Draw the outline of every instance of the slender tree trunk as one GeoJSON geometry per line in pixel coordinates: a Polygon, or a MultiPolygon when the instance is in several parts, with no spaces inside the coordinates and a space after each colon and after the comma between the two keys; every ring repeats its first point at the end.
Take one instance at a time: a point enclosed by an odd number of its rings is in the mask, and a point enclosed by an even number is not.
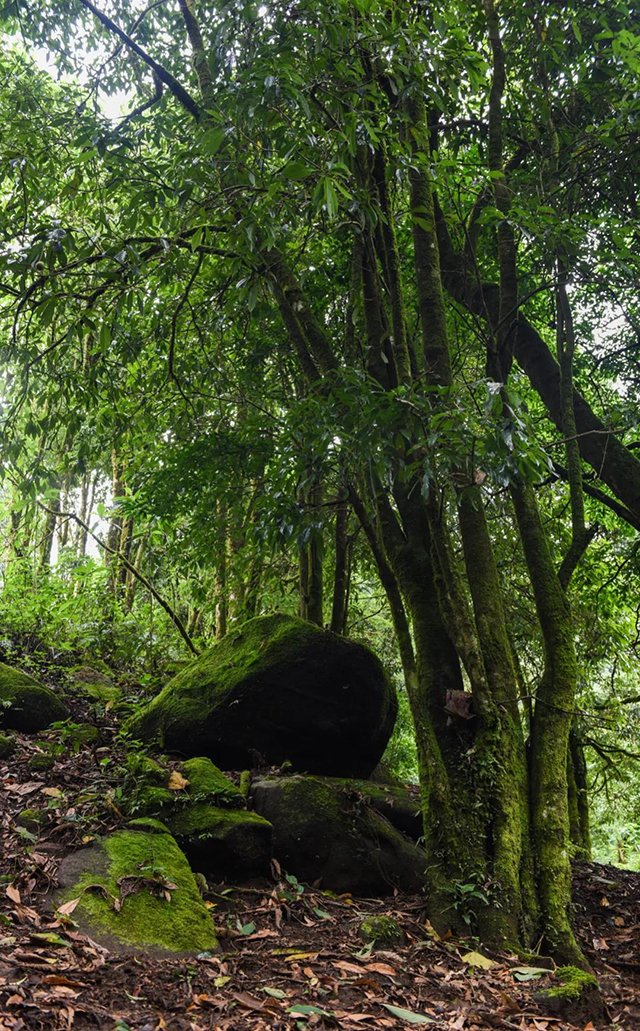
{"type": "Polygon", "coordinates": [[[350,510],[347,502],[340,502],[336,510],[334,543],[335,547],[335,566],[332,611],[330,629],[337,634],[344,634],[346,629],[347,612],[349,549],[348,527],[350,510]]]}

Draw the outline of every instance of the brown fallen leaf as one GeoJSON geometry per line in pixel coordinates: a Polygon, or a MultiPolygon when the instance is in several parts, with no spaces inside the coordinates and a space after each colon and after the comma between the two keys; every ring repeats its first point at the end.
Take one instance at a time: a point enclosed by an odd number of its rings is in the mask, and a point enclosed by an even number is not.
{"type": "Polygon", "coordinates": [[[175,791],[182,790],[189,786],[189,780],[184,777],[178,770],[173,770],[169,778],[168,785],[169,790],[175,791]]]}
{"type": "Polygon", "coordinates": [[[58,974],[47,974],[43,976],[43,981],[51,985],[65,986],[71,988],[83,989],[87,987],[85,983],[68,979],[66,976],[58,974]]]}
{"type": "Polygon", "coordinates": [[[6,890],[6,894],[10,900],[17,904],[21,904],[21,896],[19,890],[13,885],[8,885],[5,890],[6,890]]]}
{"type": "Polygon", "coordinates": [[[269,1008],[278,1007],[277,1001],[273,999],[265,1000],[259,1000],[255,998],[248,993],[244,992],[233,993],[233,999],[240,1005],[253,1011],[264,1012],[269,1008]]]}
{"type": "Polygon", "coordinates": [[[76,898],[68,901],[57,908],[57,912],[62,915],[67,916],[73,912],[80,901],[80,897],[76,898]]]}
{"type": "Polygon", "coordinates": [[[386,964],[377,962],[375,963],[367,964],[365,968],[366,970],[378,973],[389,977],[393,977],[397,976],[397,971],[392,967],[386,964]]]}
{"type": "Polygon", "coordinates": [[[332,963],[333,966],[348,973],[352,973],[358,975],[362,975],[363,972],[363,968],[354,964],[345,961],[339,960],[332,963]]]}
{"type": "Polygon", "coordinates": [[[60,797],[64,794],[60,789],[53,787],[42,787],[42,794],[54,798],[60,797]]]}

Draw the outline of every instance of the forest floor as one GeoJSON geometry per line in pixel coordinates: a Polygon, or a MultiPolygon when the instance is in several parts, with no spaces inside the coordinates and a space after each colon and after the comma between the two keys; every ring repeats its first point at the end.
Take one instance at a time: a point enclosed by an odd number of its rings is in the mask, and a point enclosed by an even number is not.
{"type": "MultiPolygon", "coordinates": [[[[578,1025],[582,1031],[612,1027],[633,1031],[640,1029],[640,874],[588,863],[575,864],[574,895],[577,934],[602,986],[608,1014],[604,1020],[573,1025],[558,1017],[545,1016],[534,997],[549,976],[517,957],[485,950],[477,941],[437,937],[424,917],[424,897],[396,895],[382,900],[332,895],[287,881],[275,865],[273,880],[240,885],[210,885],[205,896],[219,935],[220,952],[182,959],[111,953],[74,928],[73,917],[56,918],[50,898],[61,858],[125,822],[116,804],[120,754],[113,719],[108,711],[99,719],[100,739],[90,747],[70,748],[63,729],[35,736],[18,735],[16,753],[0,763],[0,1031],[71,1029],[75,1031],[183,1031],[345,1028],[349,1031],[429,1025],[436,1031],[565,1031],[578,1025]],[[402,926],[406,941],[399,947],[372,950],[358,938],[358,927],[364,916],[386,914],[402,926]],[[15,817],[27,807],[41,812],[41,826],[18,827],[15,817]],[[56,753],[50,769],[37,769],[42,748],[56,753]]],[[[80,722],[96,712],[79,699],[73,717],[80,722]]]]}

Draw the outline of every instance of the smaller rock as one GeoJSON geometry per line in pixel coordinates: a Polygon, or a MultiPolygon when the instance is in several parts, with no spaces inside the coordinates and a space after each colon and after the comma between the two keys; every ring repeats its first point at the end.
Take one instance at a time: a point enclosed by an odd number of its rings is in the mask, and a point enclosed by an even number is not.
{"type": "Polygon", "coordinates": [[[189,781],[189,797],[195,802],[206,800],[215,800],[216,805],[239,809],[245,805],[245,798],[239,788],[210,760],[204,757],[196,757],[182,763],[182,769],[185,776],[189,781]]]}
{"type": "Polygon", "coordinates": [[[398,923],[388,916],[382,915],[366,917],[360,925],[358,933],[360,938],[366,942],[379,946],[393,947],[404,944],[405,938],[404,932],[398,923]]]}
{"type": "Polygon", "coordinates": [[[112,681],[106,672],[88,666],[77,666],[70,671],[74,686],[94,700],[103,703],[114,703],[120,699],[122,692],[112,681]]]}
{"type": "Polygon", "coordinates": [[[535,993],[534,997],[545,1013],[582,1027],[590,1021],[597,1021],[605,1017],[605,1005],[596,976],[574,966],[566,966],[555,970],[555,983],[535,993]]]}
{"type": "Polygon", "coordinates": [[[23,810],[16,816],[15,821],[16,825],[23,828],[33,834],[37,834],[45,818],[41,811],[32,808],[28,808],[23,810]]]}
{"type": "Polygon", "coordinates": [[[232,810],[201,803],[181,809],[177,809],[167,816],[169,826],[188,858],[192,866],[202,871],[206,877],[226,876],[232,878],[268,875],[270,868],[272,833],[273,828],[269,821],[255,813],[244,810],[232,810]]]}
{"type": "Polygon", "coordinates": [[[55,905],[79,898],[73,917],[83,932],[110,948],[136,954],[142,951],[192,955],[215,948],[217,943],[211,916],[204,904],[186,858],[171,835],[156,828],[152,831],[139,829],[121,830],[109,835],[90,848],[74,852],[63,860],[57,876],[63,890],[57,894],[55,905]]]}
{"type": "Polygon", "coordinates": [[[66,729],[65,740],[70,743],[75,750],[78,750],[85,745],[89,746],[95,744],[99,739],[99,732],[97,727],[92,724],[85,723],[70,726],[66,729]]]}
{"type": "Polygon", "coordinates": [[[12,755],[15,750],[16,745],[14,737],[2,734],[0,734],[0,759],[5,759],[12,755]]]}
{"type": "Polygon", "coordinates": [[[39,683],[35,679],[21,671],[0,663],[0,725],[6,727],[29,733],[44,729],[54,722],[66,719],[68,715],[67,707],[62,700],[47,687],[39,683]]]}
{"type": "Polygon", "coordinates": [[[52,754],[44,752],[38,752],[30,757],[28,764],[31,771],[44,772],[52,769],[55,764],[56,760],[52,754]]]}

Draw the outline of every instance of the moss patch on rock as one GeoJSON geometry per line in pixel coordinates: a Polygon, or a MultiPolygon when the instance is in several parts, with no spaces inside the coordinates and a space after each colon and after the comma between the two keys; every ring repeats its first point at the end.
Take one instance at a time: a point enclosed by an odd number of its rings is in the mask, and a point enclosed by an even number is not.
{"type": "Polygon", "coordinates": [[[29,769],[35,772],[45,772],[53,768],[57,759],[53,754],[45,752],[38,752],[31,756],[28,761],[29,769]]]}
{"type": "Polygon", "coordinates": [[[0,759],[4,759],[10,757],[15,750],[16,745],[14,737],[0,733],[0,759]]]}
{"type": "Polygon", "coordinates": [[[230,877],[265,875],[269,873],[272,843],[272,826],[267,820],[255,813],[244,810],[233,810],[201,803],[182,809],[175,809],[168,817],[169,827],[180,843],[194,868],[200,870],[207,876],[224,875],[230,877]]]}
{"type": "Polygon", "coordinates": [[[389,947],[403,945],[405,936],[402,929],[396,921],[385,915],[367,917],[361,922],[358,933],[360,938],[366,942],[371,944],[389,947]]]}
{"type": "Polygon", "coordinates": [[[367,776],[381,757],[394,725],[397,708],[396,694],[379,660],[368,648],[295,618],[279,614],[252,619],[230,633],[182,671],[126,725],[133,737],[160,742],[163,748],[208,756],[226,768],[241,770],[255,765],[256,756],[276,765],[289,760],[295,769],[338,775],[367,776]]]}
{"type": "Polygon", "coordinates": [[[0,663],[0,726],[10,728],[29,733],[44,729],[54,722],[66,719],[68,715],[66,705],[55,693],[24,672],[0,663]]]}
{"type": "Polygon", "coordinates": [[[15,819],[16,825],[25,829],[36,835],[45,819],[44,814],[39,810],[28,808],[21,811],[15,819]]]}
{"type": "Polygon", "coordinates": [[[604,1013],[604,1004],[598,981],[593,974],[573,966],[565,966],[556,970],[553,984],[535,993],[535,998],[545,1012],[551,1016],[557,1016],[571,1023],[577,1023],[581,1025],[586,1022],[600,1019],[604,1013]]]}
{"type": "Polygon", "coordinates": [[[115,703],[120,699],[122,692],[112,681],[106,672],[87,666],[76,666],[70,670],[73,685],[93,700],[104,703],[115,703]]]}
{"type": "Polygon", "coordinates": [[[217,805],[238,809],[244,807],[245,799],[239,788],[210,760],[204,757],[195,757],[182,763],[182,769],[185,776],[189,781],[189,796],[195,801],[215,799],[217,805]]]}
{"type": "Polygon", "coordinates": [[[56,901],[56,905],[79,896],[80,901],[73,913],[80,926],[109,947],[116,945],[169,953],[197,953],[215,948],[217,943],[211,917],[203,902],[186,858],[172,836],[167,833],[138,830],[122,830],[111,834],[94,847],[74,853],[63,861],[58,875],[63,888],[56,901]],[[121,887],[128,887],[118,912],[114,907],[113,899],[120,899],[121,887]],[[163,895],[164,889],[170,894],[170,902],[163,895]]]}

